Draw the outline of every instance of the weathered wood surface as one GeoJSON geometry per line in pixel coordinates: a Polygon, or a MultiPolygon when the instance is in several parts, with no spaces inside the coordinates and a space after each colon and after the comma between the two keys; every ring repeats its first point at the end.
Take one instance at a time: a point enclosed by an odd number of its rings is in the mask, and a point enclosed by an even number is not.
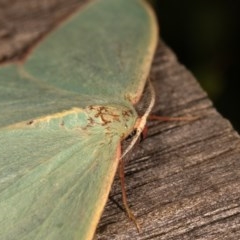
{"type": "MultiPolygon", "coordinates": [[[[154,113],[159,115],[174,116],[190,115],[199,116],[199,119],[189,122],[149,122],[148,137],[135,148],[126,167],[126,178],[128,201],[138,220],[141,225],[142,231],[140,235],[121,209],[121,193],[119,181],[117,177],[114,183],[109,200],[102,217],[95,238],[103,240],[148,239],[186,239],[223,240],[240,239],[240,141],[239,136],[233,129],[229,122],[216,112],[211,102],[192,75],[185,67],[179,64],[174,54],[165,44],[161,42],[158,49],[152,69],[157,98],[154,113]]],[[[0,0],[0,61],[4,62],[21,57],[28,48],[40,37],[56,25],[58,21],[74,10],[80,3],[76,0],[50,0],[46,1],[30,0],[0,0]]]]}

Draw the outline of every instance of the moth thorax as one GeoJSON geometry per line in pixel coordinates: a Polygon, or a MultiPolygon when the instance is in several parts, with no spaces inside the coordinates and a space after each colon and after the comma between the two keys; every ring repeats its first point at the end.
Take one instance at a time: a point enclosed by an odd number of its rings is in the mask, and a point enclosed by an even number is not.
{"type": "Polygon", "coordinates": [[[136,111],[132,108],[120,105],[99,105],[101,106],[96,105],[92,106],[92,105],[87,108],[88,115],[89,113],[89,118],[90,122],[94,125],[100,125],[104,127],[111,132],[119,134],[121,138],[125,138],[132,130],[135,124],[137,117],[136,111]]]}

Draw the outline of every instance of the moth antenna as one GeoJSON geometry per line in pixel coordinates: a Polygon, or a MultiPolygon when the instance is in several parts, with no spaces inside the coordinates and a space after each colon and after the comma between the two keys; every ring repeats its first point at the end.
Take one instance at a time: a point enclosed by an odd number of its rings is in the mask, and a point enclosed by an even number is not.
{"type": "Polygon", "coordinates": [[[128,146],[124,151],[121,157],[121,159],[130,151],[137,141],[141,134],[146,124],[148,116],[149,116],[151,111],[153,108],[155,101],[155,97],[156,97],[155,93],[154,88],[150,80],[148,80],[149,87],[150,89],[150,93],[151,97],[149,105],[146,110],[142,117],[139,118],[136,124],[137,125],[136,129],[136,133],[133,138],[131,142],[128,146]]]}

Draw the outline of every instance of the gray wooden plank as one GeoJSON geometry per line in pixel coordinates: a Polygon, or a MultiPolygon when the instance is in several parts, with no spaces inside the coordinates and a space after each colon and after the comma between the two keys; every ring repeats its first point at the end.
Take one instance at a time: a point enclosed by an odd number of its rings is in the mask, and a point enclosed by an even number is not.
{"type": "Polygon", "coordinates": [[[70,14],[89,0],[46,0],[42,1],[34,0],[28,1],[30,0],[0,0],[0,62],[4,62],[9,60],[13,60],[21,58],[24,53],[32,46],[43,36],[49,31],[55,27],[59,22],[65,18],[70,14]]]}
{"type": "Polygon", "coordinates": [[[142,228],[142,232],[138,234],[134,226],[117,206],[114,201],[121,203],[119,183],[117,178],[98,229],[96,239],[208,239],[240,239],[240,173],[239,136],[233,129],[230,123],[215,110],[206,94],[201,88],[194,77],[184,66],[179,63],[174,53],[161,41],[152,68],[152,73],[157,94],[157,101],[153,112],[160,115],[175,116],[185,116],[190,115],[200,117],[196,120],[187,122],[148,122],[149,131],[148,136],[134,151],[126,167],[126,179],[129,204],[135,213],[142,228]]]}

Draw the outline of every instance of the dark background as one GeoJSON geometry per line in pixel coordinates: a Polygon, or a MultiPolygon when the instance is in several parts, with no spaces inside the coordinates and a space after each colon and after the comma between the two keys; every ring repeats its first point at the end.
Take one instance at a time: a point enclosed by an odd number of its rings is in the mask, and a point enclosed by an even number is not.
{"type": "Polygon", "coordinates": [[[237,131],[240,132],[240,86],[239,82],[240,78],[239,57],[239,52],[240,36],[238,27],[240,20],[239,16],[240,12],[240,1],[234,0],[184,0],[180,1],[172,0],[151,0],[157,14],[160,24],[160,30],[161,38],[174,50],[177,55],[179,60],[194,74],[199,81],[201,85],[208,93],[218,111],[225,117],[229,119],[237,131]]]}

